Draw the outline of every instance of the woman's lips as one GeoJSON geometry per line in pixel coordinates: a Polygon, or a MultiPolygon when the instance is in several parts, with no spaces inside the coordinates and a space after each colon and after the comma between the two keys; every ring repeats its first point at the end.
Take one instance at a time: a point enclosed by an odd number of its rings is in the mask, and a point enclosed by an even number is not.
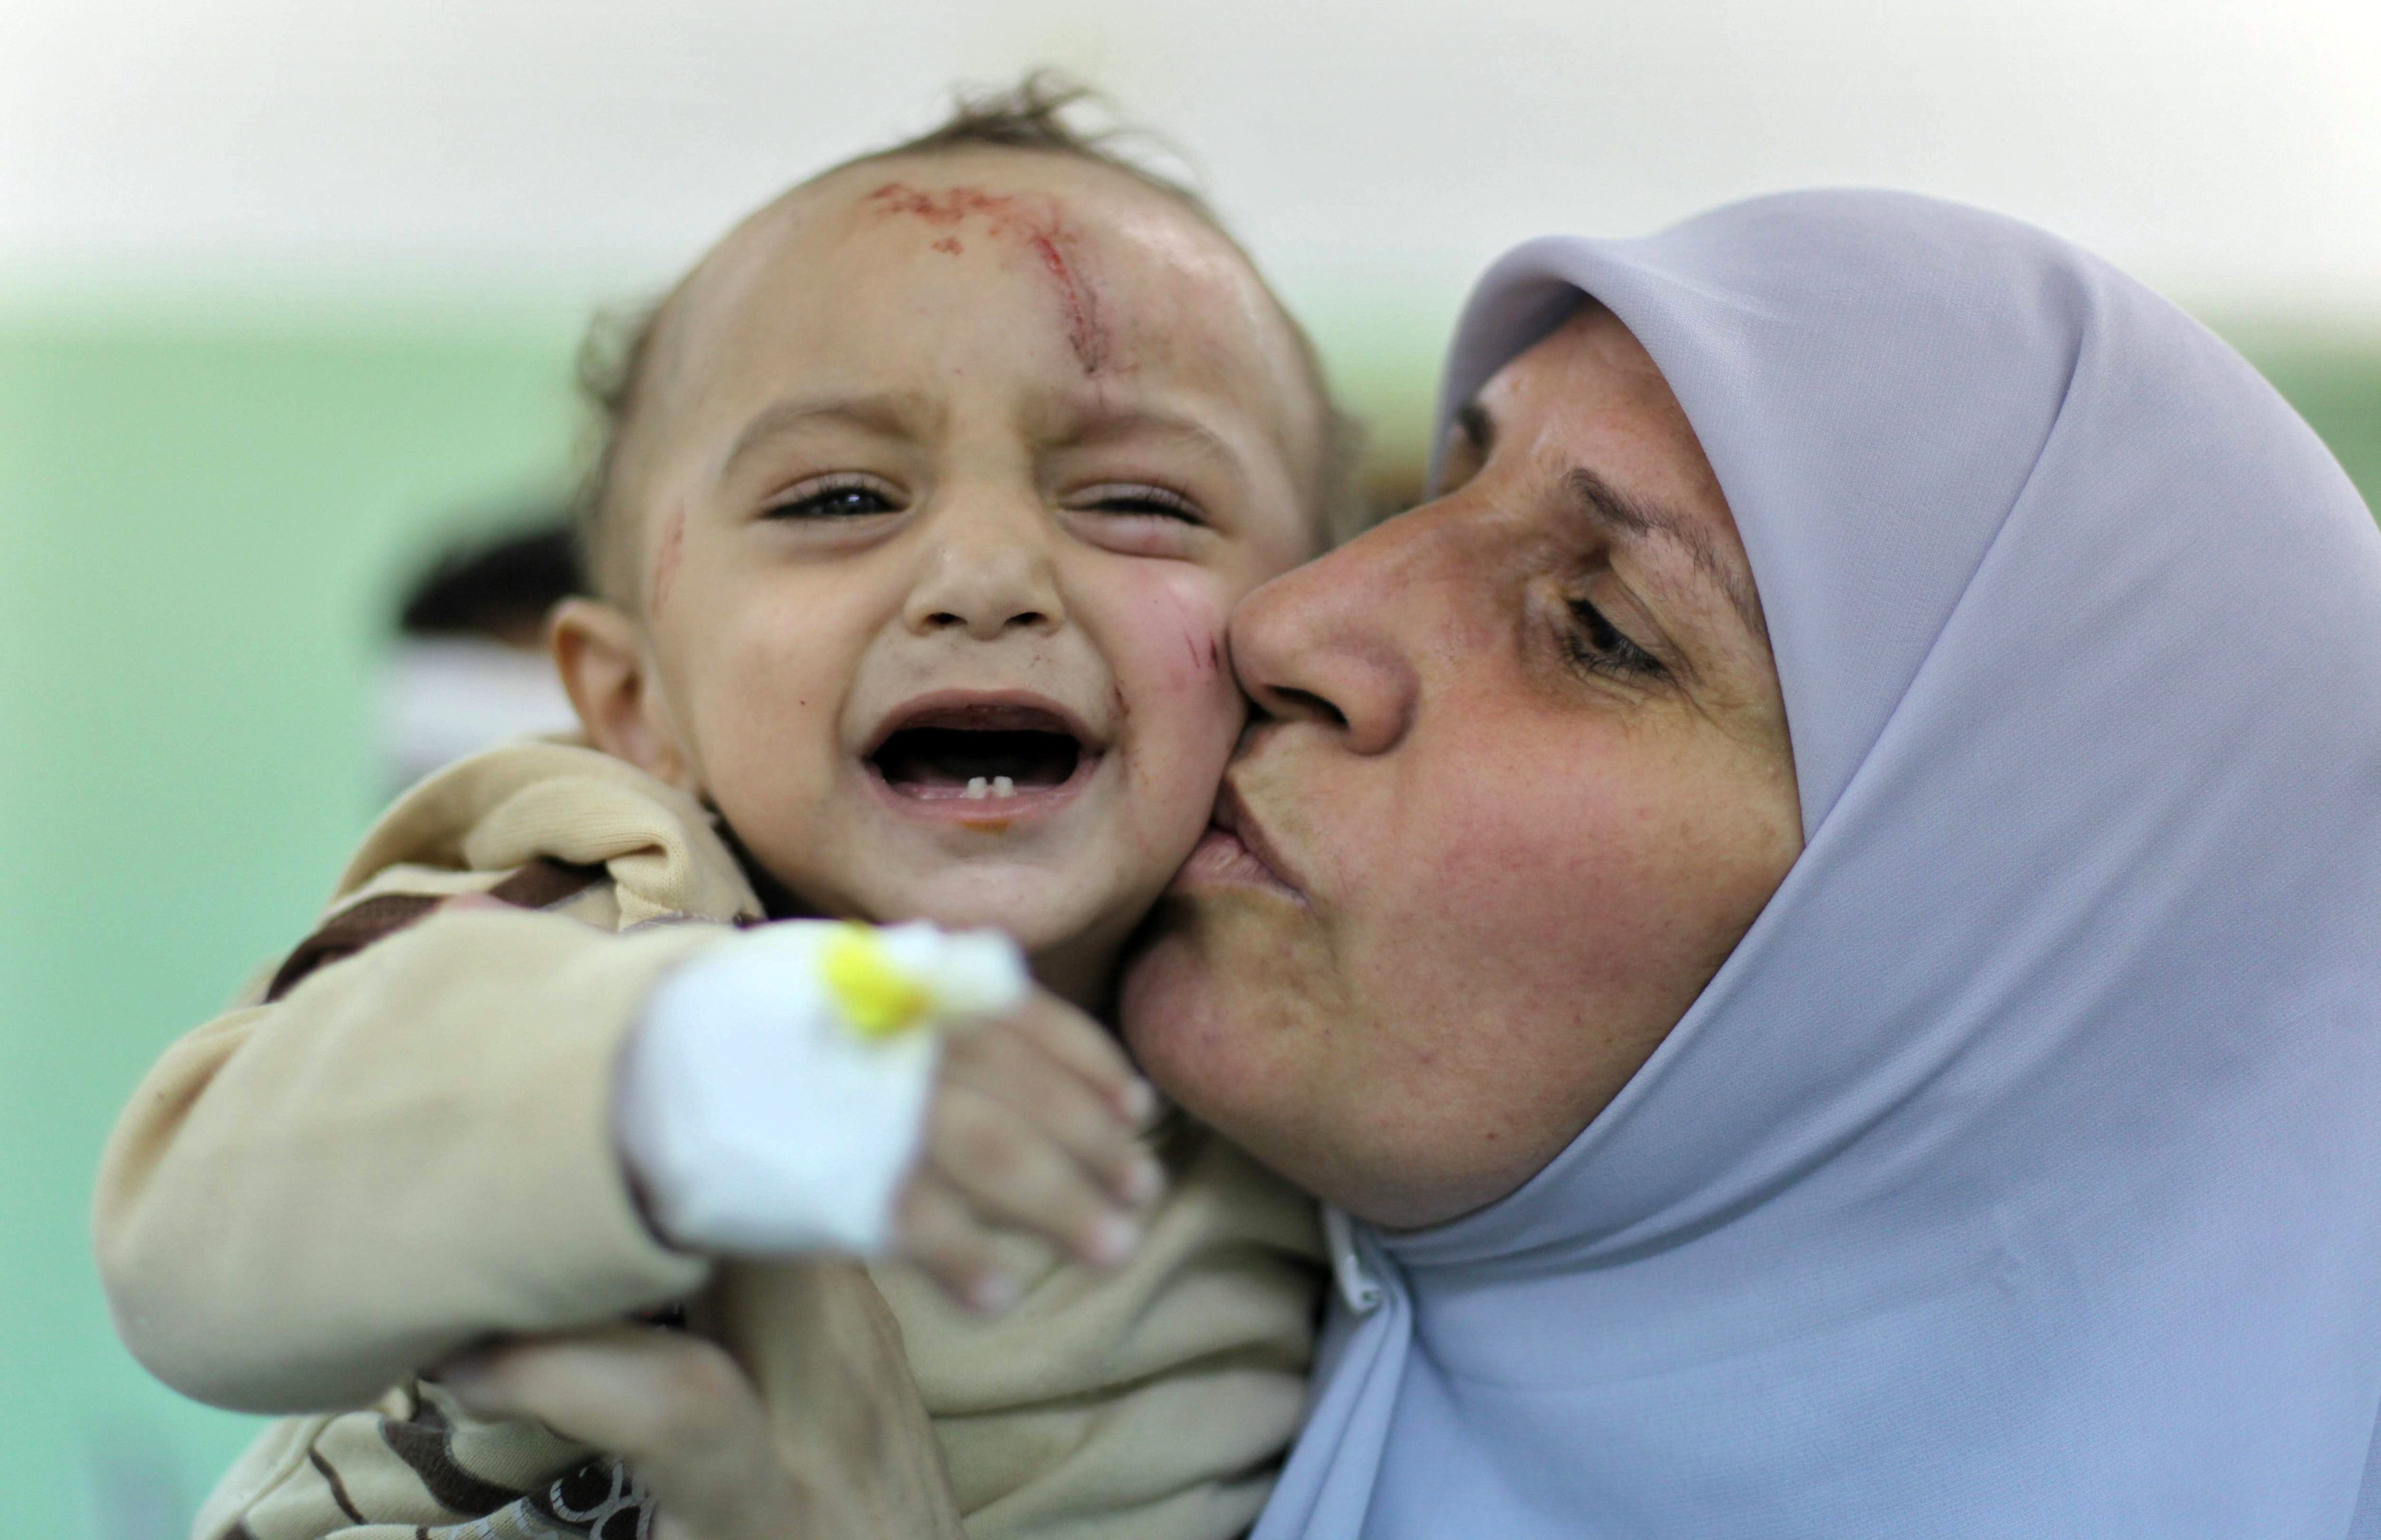
{"type": "Polygon", "coordinates": [[[1303,903],[1306,896],[1282,874],[1280,863],[1264,835],[1228,788],[1220,794],[1213,824],[1177,874],[1174,885],[1178,888],[1207,886],[1250,887],[1273,892],[1303,903]]]}

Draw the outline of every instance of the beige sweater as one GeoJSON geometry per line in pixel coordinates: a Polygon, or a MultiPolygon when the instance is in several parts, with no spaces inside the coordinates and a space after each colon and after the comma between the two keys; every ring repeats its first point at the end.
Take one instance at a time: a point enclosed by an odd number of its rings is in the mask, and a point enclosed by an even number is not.
{"type": "MultiPolygon", "coordinates": [[[[714,1264],[661,1245],[639,1216],[612,1145],[613,1071],[621,1040],[660,974],[762,911],[733,856],[692,801],[622,763],[580,747],[525,742],[476,757],[424,783],[383,818],[342,878],[331,917],[268,1004],[264,989],[171,1047],[140,1087],[106,1148],[94,1221],[99,1260],[121,1334],[140,1361],[186,1394],[236,1409],[317,1412],[270,1428],[208,1505],[199,1534],[271,1540],[443,1533],[481,1537],[633,1534],[634,1496],[609,1464],[527,1426],[472,1426],[411,1377],[419,1368],[490,1334],[570,1328],[715,1292],[767,1302],[791,1269],[714,1264]],[[499,886],[526,910],[422,913],[421,898],[499,886]],[[350,956],[342,947],[403,924],[350,956]],[[555,883],[556,862],[590,869],[555,883]]],[[[971,1535],[1228,1537],[1253,1518],[1300,1418],[1321,1280],[1313,1207],[1213,1135],[1188,1130],[1167,1141],[1174,1182],[1136,1259],[1117,1273],[1097,1273],[1014,1238],[1032,1284],[1020,1306],[995,1321],[968,1316],[897,1265],[871,1270],[898,1327],[971,1535]]],[[[802,1316],[764,1303],[739,1328],[766,1393],[802,1316]]]]}

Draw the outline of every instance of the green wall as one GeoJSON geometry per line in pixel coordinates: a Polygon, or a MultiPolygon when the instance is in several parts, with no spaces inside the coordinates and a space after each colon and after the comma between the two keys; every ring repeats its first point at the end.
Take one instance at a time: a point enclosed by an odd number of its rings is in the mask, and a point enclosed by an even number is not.
{"type": "Polygon", "coordinates": [[[2246,332],[2239,339],[2243,348],[2322,435],[2357,483],[2369,507],[2381,511],[2381,341],[2366,348],[2297,333],[2272,339],[2246,332]]]}
{"type": "Polygon", "coordinates": [[[184,1403],[146,1378],[114,1342],[84,1240],[93,1163],[115,1112],[145,1066],[175,1034],[212,1014],[251,968],[306,931],[341,858],[372,812],[365,689],[391,575],[412,559],[428,527],[554,490],[571,439],[568,329],[489,322],[445,329],[356,323],[105,325],[57,320],[0,324],[0,1163],[9,1176],[1,1203],[0,1473],[12,1534],[162,1540],[159,1509],[177,1527],[251,1424],[184,1403]]]}
{"type": "MultiPolygon", "coordinates": [[[[0,314],[0,1476],[13,1535],[164,1540],[248,1435],[249,1421],[188,1405],[148,1380],[114,1342],[84,1241],[92,1173],[108,1123],[142,1069],[175,1034],[211,1014],[250,969],[302,933],[373,802],[364,691],[391,581],[433,529],[556,490],[574,425],[566,381],[574,328],[562,321],[487,315],[372,319],[277,314],[102,322],[0,314]]],[[[2305,330],[2241,335],[2358,473],[2370,501],[2381,493],[2381,349],[2360,351],[2305,330]]],[[[1331,314],[1319,328],[1355,399],[1393,420],[1384,455],[1410,458],[1427,384],[1435,340],[1419,325],[1331,314]]]]}

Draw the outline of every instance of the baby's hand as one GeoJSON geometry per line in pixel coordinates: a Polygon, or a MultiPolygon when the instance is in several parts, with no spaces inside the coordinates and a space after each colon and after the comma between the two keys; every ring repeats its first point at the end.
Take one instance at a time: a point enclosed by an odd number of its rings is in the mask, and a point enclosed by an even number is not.
{"type": "Polygon", "coordinates": [[[895,1213],[894,1249],[964,1304],[991,1313],[1014,1303],[1020,1282],[1002,1267],[991,1240],[993,1228],[1022,1228],[1043,1235],[1089,1264],[1110,1266],[1125,1260],[1140,1242],[1140,1220],[1165,1187],[1162,1167],[1137,1138],[1156,1109],[1156,1099],[1106,1032],[1076,1008],[1038,989],[1017,1010],[950,1033],[937,1067],[920,1160],[899,1194],[895,1213]]]}
{"type": "Polygon", "coordinates": [[[993,1311],[1014,1300],[1020,1283],[1000,1265],[992,1230],[1028,1230],[1097,1265],[1119,1263],[1139,1242],[1139,1216],[1164,1186],[1160,1167],[1136,1142],[1156,1102],[1110,1036],[1082,1013],[1032,986],[1015,944],[991,932],[952,933],[921,923],[882,928],[839,922],[787,922],[725,937],[661,980],[622,1051],[615,1134],[630,1183],[658,1234],[682,1249],[732,1255],[893,1254],[913,1263],[961,1302],[993,1311]]]}

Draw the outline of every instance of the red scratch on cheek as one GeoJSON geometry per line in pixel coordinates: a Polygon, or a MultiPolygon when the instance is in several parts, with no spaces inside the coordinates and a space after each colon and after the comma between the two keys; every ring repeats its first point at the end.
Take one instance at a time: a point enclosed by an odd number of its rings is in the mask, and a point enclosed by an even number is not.
{"type": "Polygon", "coordinates": [[[955,237],[946,237],[932,242],[932,248],[935,251],[955,256],[961,254],[963,251],[962,243],[955,237]]]}
{"type": "Polygon", "coordinates": [[[666,523],[653,562],[648,614],[658,617],[673,587],[682,557],[686,509],[682,506],[673,509],[666,523]]]}
{"type": "Polygon", "coordinates": [[[1068,261],[1055,231],[1036,231],[1029,237],[1029,243],[1056,287],[1072,349],[1086,374],[1097,374],[1105,364],[1108,349],[1107,329],[1100,310],[1097,294],[1068,261]]]}

